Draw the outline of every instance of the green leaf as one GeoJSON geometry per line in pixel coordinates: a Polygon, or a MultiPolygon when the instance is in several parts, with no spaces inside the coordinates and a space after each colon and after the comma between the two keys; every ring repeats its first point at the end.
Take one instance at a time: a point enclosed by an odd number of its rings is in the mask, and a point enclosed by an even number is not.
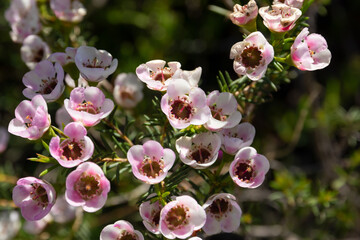
{"type": "Polygon", "coordinates": [[[46,169],[39,174],[39,177],[41,177],[45,175],[51,171],[59,166],[59,164],[56,164],[52,166],[47,169],[46,169]]]}

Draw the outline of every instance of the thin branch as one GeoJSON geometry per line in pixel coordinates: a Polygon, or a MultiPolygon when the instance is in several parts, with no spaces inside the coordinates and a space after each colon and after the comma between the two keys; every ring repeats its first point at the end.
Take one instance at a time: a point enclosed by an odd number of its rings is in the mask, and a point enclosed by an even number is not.
{"type": "Polygon", "coordinates": [[[107,119],[103,119],[104,124],[105,123],[111,128],[119,134],[121,138],[125,141],[131,146],[133,146],[134,145],[132,141],[125,135],[122,132],[119,128],[118,128],[112,123],[108,120],[107,119]]]}

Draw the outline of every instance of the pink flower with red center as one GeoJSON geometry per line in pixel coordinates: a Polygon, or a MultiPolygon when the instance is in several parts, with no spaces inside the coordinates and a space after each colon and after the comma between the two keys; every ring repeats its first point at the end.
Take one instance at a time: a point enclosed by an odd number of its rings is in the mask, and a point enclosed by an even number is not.
{"type": "Polygon", "coordinates": [[[128,161],[131,165],[134,176],[140,180],[149,184],[155,184],[161,182],[166,176],[169,170],[173,165],[176,157],[174,152],[170,149],[166,148],[164,149],[159,143],[155,141],[150,140],[141,145],[135,145],[130,148],[127,154],[128,161]]]}
{"type": "Polygon", "coordinates": [[[139,80],[135,74],[131,73],[127,74],[123,73],[117,76],[115,80],[113,94],[115,102],[119,105],[125,108],[134,108],[143,98],[143,83],[139,80]]]}
{"type": "Polygon", "coordinates": [[[111,54],[104,50],[98,50],[94,47],[82,46],[77,49],[75,57],[75,63],[81,74],[84,79],[88,81],[97,82],[104,80],[116,70],[118,64],[118,60],[113,58],[111,54]]]}
{"type": "Polygon", "coordinates": [[[218,153],[221,145],[221,141],[218,135],[210,132],[204,132],[206,133],[201,133],[191,137],[184,136],[179,138],[176,142],[176,148],[179,154],[181,161],[185,164],[189,165],[194,168],[199,169],[207,168],[212,165],[216,161],[218,157],[218,153]]]}
{"type": "Polygon", "coordinates": [[[205,203],[203,207],[206,213],[206,222],[203,228],[204,232],[208,235],[211,235],[219,233],[222,231],[225,232],[231,232],[235,231],[239,228],[240,224],[240,220],[242,213],[242,211],[238,204],[237,204],[235,196],[227,193],[218,193],[220,194],[215,194],[210,197],[205,203]]]}
{"type": "Polygon", "coordinates": [[[30,36],[26,37],[21,48],[21,58],[30,69],[34,69],[37,63],[41,61],[46,59],[50,54],[50,49],[46,42],[44,42],[41,38],[36,35],[28,35],[30,36]]]}
{"type": "Polygon", "coordinates": [[[222,145],[222,149],[227,153],[233,155],[239,150],[244,147],[247,147],[251,145],[255,136],[255,131],[256,131],[253,125],[247,122],[244,122],[230,129],[224,129],[220,131],[219,135],[221,139],[222,145]]]}
{"type": "Polygon", "coordinates": [[[12,0],[11,3],[10,8],[6,10],[5,15],[6,20],[10,23],[12,30],[10,33],[11,39],[15,42],[22,43],[27,36],[31,35],[36,34],[41,30],[41,26],[38,9],[35,0],[12,0]]]}
{"type": "Polygon", "coordinates": [[[235,4],[233,8],[233,12],[230,15],[230,19],[234,24],[239,26],[243,26],[254,20],[255,21],[258,14],[258,7],[255,1],[254,0],[250,0],[246,5],[242,6],[238,4],[235,4]]]}
{"type": "MultiPolygon", "coordinates": [[[[162,209],[162,205],[160,204],[158,200],[154,202],[153,202],[149,200],[142,203],[139,207],[139,212],[143,220],[143,223],[147,230],[153,233],[154,234],[158,234],[160,233],[159,229],[160,213],[162,209]]],[[[153,193],[148,196],[148,200],[155,196],[157,195],[153,193]]]]}
{"type": "Polygon", "coordinates": [[[99,123],[101,119],[105,118],[110,114],[114,107],[113,101],[107,98],[105,100],[105,96],[99,88],[95,87],[86,87],[88,88],[81,87],[77,87],[72,90],[70,94],[70,99],[64,99],[64,105],[67,111],[74,121],[79,121],[86,127],[93,126],[99,123]]]}
{"type": "Polygon", "coordinates": [[[273,5],[277,4],[281,4],[282,3],[288,5],[288,6],[300,9],[302,8],[303,2],[305,0],[274,0],[273,3],[273,5]]]}
{"type": "Polygon", "coordinates": [[[203,208],[199,205],[195,199],[189,196],[179,196],[172,201],[166,204],[163,208],[160,213],[160,220],[159,229],[162,235],[169,239],[173,239],[177,238],[184,239],[190,237],[194,231],[201,229],[204,225],[206,220],[206,214],[203,208]]]}
{"type": "Polygon", "coordinates": [[[225,128],[231,128],[240,123],[242,117],[241,113],[237,109],[237,102],[235,98],[231,93],[227,92],[223,92],[221,93],[217,90],[211,92],[207,97],[207,104],[211,111],[211,115],[208,121],[205,125],[206,128],[212,131],[216,131],[225,128]]]}
{"type": "Polygon", "coordinates": [[[80,22],[86,14],[87,12],[83,5],[80,1],[76,0],[51,0],[50,2],[50,6],[51,8],[54,12],[57,18],[58,18],[63,21],[72,22],[80,22]]]}
{"type": "Polygon", "coordinates": [[[41,95],[36,95],[31,101],[25,100],[20,103],[15,110],[15,118],[11,120],[8,127],[8,131],[12,134],[25,138],[27,138],[31,140],[35,140],[41,138],[43,134],[47,131],[50,126],[51,121],[48,112],[46,101],[44,99],[41,95]]]}
{"type": "Polygon", "coordinates": [[[12,197],[15,205],[19,207],[24,218],[29,221],[34,221],[39,220],[46,216],[50,211],[55,202],[56,197],[56,193],[53,187],[48,183],[42,180],[32,177],[26,177],[18,180],[17,184],[13,190],[12,197]]]}
{"type": "Polygon", "coordinates": [[[139,79],[145,83],[146,83],[148,88],[154,90],[162,91],[166,91],[169,84],[178,74],[181,66],[180,62],[168,62],[168,67],[165,68],[166,62],[162,60],[152,60],[140,65],[136,69],[136,73],[139,79]]]}
{"type": "Polygon", "coordinates": [[[241,42],[234,44],[231,49],[230,55],[230,59],[234,59],[234,65],[233,63],[234,71],[239,75],[246,75],[250,79],[254,81],[261,79],[264,75],[267,69],[268,64],[273,60],[274,56],[274,50],[272,46],[268,43],[266,39],[261,32],[254,32],[249,35],[241,42]]]}
{"type": "Polygon", "coordinates": [[[60,165],[67,168],[71,168],[78,165],[87,160],[92,156],[94,149],[94,145],[90,138],[86,136],[87,134],[86,128],[79,122],[72,122],[67,125],[64,129],[64,134],[68,136],[68,138],[60,142],[60,137],[58,136],[52,138],[49,145],[50,154],[58,161],[60,165]]]}
{"type": "Polygon", "coordinates": [[[110,190],[110,182],[105,176],[101,168],[96,164],[92,162],[85,162],[80,165],[72,172],[67,176],[66,183],[66,188],[65,197],[67,202],[71,205],[76,207],[81,206],[85,212],[94,212],[102,208],[106,202],[108,193],[110,190]]]}
{"type": "Polygon", "coordinates": [[[236,154],[234,159],[229,168],[229,173],[234,182],[241,187],[248,188],[255,188],[261,185],[265,179],[265,175],[269,170],[270,167],[268,159],[264,156],[258,153],[254,148],[250,147],[243,148],[236,154]]]}
{"type": "Polygon", "coordinates": [[[271,6],[271,10],[269,6],[260,8],[259,13],[264,20],[263,22],[264,24],[270,31],[275,32],[285,32],[291,30],[295,25],[295,23],[302,13],[298,8],[294,8],[284,4],[277,4],[271,6]]]}
{"type": "Polygon", "coordinates": [[[77,48],[67,47],[65,50],[65,52],[56,52],[52,54],[48,57],[48,60],[52,62],[57,62],[62,66],[64,66],[69,63],[73,63],[75,61],[75,57],[77,50],[77,48]]]}
{"type": "Polygon", "coordinates": [[[203,90],[199,88],[195,87],[191,87],[189,83],[185,80],[181,79],[177,79],[168,85],[167,93],[162,97],[161,102],[161,108],[164,113],[167,117],[171,125],[175,128],[182,129],[187,127],[191,125],[201,125],[207,122],[209,118],[211,113],[209,108],[206,104],[206,96],[203,90]]]}
{"type": "Polygon", "coordinates": [[[26,87],[23,91],[23,95],[28,98],[33,98],[37,94],[41,94],[47,102],[52,102],[57,100],[62,94],[65,88],[64,79],[64,70],[58,62],[54,64],[47,60],[43,60],[36,65],[34,70],[28,72],[24,75],[22,79],[23,83],[26,87]]]}
{"type": "Polygon", "coordinates": [[[124,220],[119,220],[113,224],[107,225],[101,232],[100,236],[100,240],[144,240],[144,238],[141,232],[133,228],[132,224],[124,220]]]}
{"type": "Polygon", "coordinates": [[[296,38],[291,48],[291,57],[294,64],[298,69],[303,70],[312,71],[325,68],[330,64],[331,56],[331,52],[329,51],[327,43],[324,37],[319,34],[314,33],[309,35],[308,28],[304,28],[299,34],[296,38]]]}

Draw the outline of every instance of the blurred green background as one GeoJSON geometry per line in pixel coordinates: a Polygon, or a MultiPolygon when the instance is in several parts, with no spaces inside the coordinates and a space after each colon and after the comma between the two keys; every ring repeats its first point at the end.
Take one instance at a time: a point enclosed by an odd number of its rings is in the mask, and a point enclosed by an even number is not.
{"type": "MultiPolygon", "coordinates": [[[[358,33],[360,18],[360,1],[346,0],[316,0],[307,13],[311,32],[319,33],[325,37],[332,53],[332,63],[325,69],[314,72],[302,72],[293,68],[290,72],[292,80],[290,84],[284,85],[272,96],[272,100],[255,108],[252,121],[257,131],[253,146],[270,160],[271,170],[265,182],[260,188],[252,190],[234,189],[244,213],[239,233],[245,239],[359,239],[360,233],[360,94],[360,61],[358,33]]],[[[201,87],[207,92],[218,88],[216,78],[219,70],[228,72],[235,78],[229,54],[231,46],[242,39],[242,35],[228,19],[209,10],[208,6],[213,4],[231,10],[232,1],[188,0],[167,1],[163,0],[134,0],[128,1],[102,0],[82,1],[89,12],[81,24],[81,36],[91,45],[106,50],[119,60],[117,72],[134,72],[137,65],[153,59],[181,62],[183,69],[191,70],[201,65],[203,70],[201,87]]],[[[28,70],[20,57],[20,45],[12,42],[9,36],[10,28],[4,18],[4,11],[9,5],[9,0],[0,2],[0,126],[6,127],[14,115],[14,109],[24,99],[22,77],[28,70]]],[[[11,190],[14,185],[6,176],[24,177],[39,172],[39,165],[25,160],[42,151],[42,146],[11,135],[7,150],[0,155],[0,211],[11,208],[11,190]]],[[[48,227],[46,233],[33,238],[38,239],[65,239],[67,235],[77,239],[97,239],[102,228],[122,217],[137,220],[135,227],[143,228],[138,216],[130,216],[133,212],[126,212],[123,207],[104,209],[104,214],[85,214],[83,223],[78,232],[70,234],[72,223],[62,227],[55,224],[48,227]]],[[[58,47],[63,43],[54,34],[47,37],[58,47]]],[[[22,230],[16,238],[20,239],[32,239],[22,230]]],[[[268,5],[270,1],[257,1],[260,6],[268,5]]],[[[54,105],[49,111],[53,114],[58,106],[54,105]]],[[[109,77],[110,82],[114,80],[116,73],[109,77]]],[[[248,1],[235,1],[243,3],[248,1]]]]}

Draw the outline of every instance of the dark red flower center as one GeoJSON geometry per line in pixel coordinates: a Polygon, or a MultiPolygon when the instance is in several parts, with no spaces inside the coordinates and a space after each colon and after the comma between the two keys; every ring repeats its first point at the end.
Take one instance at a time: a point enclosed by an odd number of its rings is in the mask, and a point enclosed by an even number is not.
{"type": "Polygon", "coordinates": [[[40,184],[38,183],[34,183],[30,185],[34,188],[33,189],[30,193],[30,197],[35,201],[37,201],[39,205],[42,205],[44,209],[47,205],[48,205],[49,201],[46,189],[40,184]]]}
{"type": "Polygon", "coordinates": [[[42,84],[40,85],[41,89],[39,92],[39,93],[44,94],[49,94],[54,90],[57,85],[58,81],[57,82],[56,74],[55,77],[47,79],[40,80],[42,81],[42,84]]]}
{"type": "Polygon", "coordinates": [[[192,113],[192,108],[190,104],[181,100],[176,100],[172,103],[171,108],[171,114],[176,117],[176,118],[181,120],[185,120],[189,119],[192,113]]]}
{"type": "Polygon", "coordinates": [[[194,160],[198,163],[203,164],[201,163],[206,163],[209,159],[211,155],[210,151],[207,149],[203,148],[199,148],[199,149],[192,152],[190,156],[192,157],[190,158],[194,160]]]}
{"type": "Polygon", "coordinates": [[[161,81],[163,83],[168,79],[172,77],[173,75],[173,73],[171,73],[171,70],[172,69],[164,67],[166,68],[159,69],[159,70],[155,72],[151,72],[150,75],[151,78],[156,81],[161,81]]]}
{"type": "Polygon", "coordinates": [[[252,166],[246,163],[243,162],[238,164],[235,170],[235,174],[238,178],[240,180],[246,182],[248,182],[252,180],[254,174],[254,170],[252,166]]]}
{"type": "Polygon", "coordinates": [[[82,151],[82,147],[78,142],[72,141],[70,139],[67,141],[65,140],[62,144],[62,156],[64,156],[66,160],[75,160],[80,159],[83,153],[82,151]]]}
{"type": "Polygon", "coordinates": [[[87,113],[94,114],[98,114],[99,112],[98,108],[96,108],[92,102],[88,101],[84,101],[84,102],[78,105],[75,110],[80,111],[89,112],[87,113]]]}
{"type": "Polygon", "coordinates": [[[176,228],[180,226],[186,225],[188,221],[188,217],[187,212],[190,210],[181,205],[178,205],[170,209],[165,217],[165,220],[170,230],[174,230],[176,228]]]}
{"type": "Polygon", "coordinates": [[[209,207],[210,214],[211,213],[215,215],[220,216],[228,211],[230,208],[231,207],[229,203],[226,199],[222,199],[223,198],[219,199],[215,199],[209,207]]]}
{"type": "Polygon", "coordinates": [[[92,197],[98,196],[101,194],[102,190],[100,187],[100,177],[97,175],[88,175],[84,172],[83,174],[75,184],[74,188],[80,195],[84,200],[88,200],[94,198],[92,197]]]}
{"type": "Polygon", "coordinates": [[[241,54],[242,62],[245,67],[249,67],[254,68],[259,65],[262,58],[262,57],[261,53],[257,47],[249,47],[245,49],[244,49],[242,53],[241,54]]]}
{"type": "Polygon", "coordinates": [[[144,175],[150,178],[155,178],[159,176],[163,171],[164,164],[162,160],[157,160],[146,156],[143,161],[142,166],[140,170],[142,173],[144,175]]]}

